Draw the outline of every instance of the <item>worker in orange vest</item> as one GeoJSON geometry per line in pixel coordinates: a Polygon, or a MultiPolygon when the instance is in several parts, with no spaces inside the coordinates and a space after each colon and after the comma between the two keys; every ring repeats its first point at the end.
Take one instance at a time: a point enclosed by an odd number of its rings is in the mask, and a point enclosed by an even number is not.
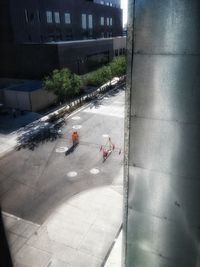
{"type": "Polygon", "coordinates": [[[79,137],[77,131],[74,131],[72,134],[72,138],[73,146],[74,146],[79,143],[78,142],[79,137]]]}

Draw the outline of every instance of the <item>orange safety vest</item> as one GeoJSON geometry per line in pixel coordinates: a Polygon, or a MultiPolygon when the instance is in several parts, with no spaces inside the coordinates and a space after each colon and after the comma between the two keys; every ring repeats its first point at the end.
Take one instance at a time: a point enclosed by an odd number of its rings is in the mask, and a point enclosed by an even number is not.
{"type": "Polygon", "coordinates": [[[73,141],[77,141],[78,139],[78,134],[73,132],[72,135],[72,139],[73,141]]]}

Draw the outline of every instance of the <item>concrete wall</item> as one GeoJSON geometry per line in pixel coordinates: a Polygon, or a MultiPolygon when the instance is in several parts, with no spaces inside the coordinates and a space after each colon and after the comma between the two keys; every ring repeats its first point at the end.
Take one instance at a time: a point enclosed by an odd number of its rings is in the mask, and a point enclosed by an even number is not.
{"type": "Polygon", "coordinates": [[[52,93],[48,92],[41,88],[37,90],[30,92],[19,91],[6,89],[5,91],[4,89],[5,101],[5,106],[21,110],[33,111],[35,112],[44,109],[52,104],[56,101],[57,97],[52,93]]]}
{"type": "Polygon", "coordinates": [[[18,91],[11,90],[7,89],[8,90],[4,90],[4,97],[5,105],[8,107],[23,110],[31,110],[31,105],[30,101],[29,94],[28,92],[18,91]]]}
{"type": "Polygon", "coordinates": [[[122,48],[126,48],[126,37],[115,37],[117,38],[113,38],[113,50],[119,49],[118,50],[122,48]]]}
{"type": "Polygon", "coordinates": [[[57,99],[57,98],[53,93],[45,91],[44,89],[39,89],[41,90],[37,90],[32,92],[31,91],[30,98],[32,109],[32,111],[38,111],[44,109],[54,103],[57,99]]]}
{"type": "Polygon", "coordinates": [[[115,56],[124,55],[126,52],[126,38],[124,35],[123,37],[119,37],[113,38],[113,51],[115,56]]]}
{"type": "Polygon", "coordinates": [[[126,150],[125,159],[125,200],[124,209],[125,213],[124,226],[124,264],[128,267],[200,267],[200,166],[199,162],[200,156],[200,50],[199,42],[200,16],[200,2],[196,0],[141,0],[129,0],[128,62],[128,70],[126,100],[126,139],[125,146],[126,150]]]}

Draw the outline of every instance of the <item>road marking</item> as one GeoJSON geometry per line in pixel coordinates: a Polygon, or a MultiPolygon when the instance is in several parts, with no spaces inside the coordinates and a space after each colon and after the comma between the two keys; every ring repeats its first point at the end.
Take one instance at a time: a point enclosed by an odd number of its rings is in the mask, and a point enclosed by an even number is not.
{"type": "Polygon", "coordinates": [[[107,134],[103,134],[102,137],[104,138],[108,138],[110,136],[107,134]]]}
{"type": "Polygon", "coordinates": [[[68,177],[73,177],[77,176],[77,172],[73,171],[69,172],[67,174],[68,177]]]}
{"type": "Polygon", "coordinates": [[[98,169],[94,168],[90,170],[90,173],[93,174],[98,174],[100,171],[98,169]]]}
{"type": "Polygon", "coordinates": [[[56,152],[59,153],[65,153],[68,149],[68,147],[60,147],[56,149],[56,152]]]}
{"type": "Polygon", "coordinates": [[[70,119],[74,120],[79,120],[81,118],[79,116],[75,116],[70,119]]]}
{"type": "Polygon", "coordinates": [[[77,130],[82,128],[82,125],[73,125],[72,127],[73,129],[77,129],[77,130]]]}

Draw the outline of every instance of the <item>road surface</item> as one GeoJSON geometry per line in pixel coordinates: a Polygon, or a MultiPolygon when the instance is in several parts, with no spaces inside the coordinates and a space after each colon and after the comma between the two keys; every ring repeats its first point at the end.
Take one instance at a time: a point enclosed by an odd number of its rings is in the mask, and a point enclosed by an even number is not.
{"type": "Polygon", "coordinates": [[[13,225],[7,227],[9,233],[23,239],[23,244],[13,254],[18,266],[40,266],[39,262],[34,263],[34,253],[41,256],[44,261],[41,266],[74,266],[100,266],[121,225],[123,152],[119,155],[119,150],[123,149],[124,113],[124,91],[120,89],[106,94],[102,99],[94,102],[69,116],[66,121],[66,125],[62,128],[63,136],[55,141],[42,144],[33,151],[27,150],[14,151],[0,160],[0,196],[2,208],[5,212],[5,221],[13,220],[13,225]],[[107,142],[109,135],[117,148],[103,164],[100,147],[107,142]],[[75,129],[79,132],[80,142],[76,150],[66,157],[64,151],[71,146],[71,132],[75,129]],[[65,259],[52,248],[62,246],[66,250],[65,255],[74,255],[74,257],[65,259]],[[27,233],[27,224],[33,236],[27,233]],[[75,209],[79,211],[79,215],[75,214],[75,209]],[[21,221],[21,226],[17,223],[17,219],[21,221]],[[17,216],[10,219],[10,214],[17,216]],[[78,255],[80,262],[76,261],[78,255]],[[45,244],[49,243],[51,248],[45,244]]]}

